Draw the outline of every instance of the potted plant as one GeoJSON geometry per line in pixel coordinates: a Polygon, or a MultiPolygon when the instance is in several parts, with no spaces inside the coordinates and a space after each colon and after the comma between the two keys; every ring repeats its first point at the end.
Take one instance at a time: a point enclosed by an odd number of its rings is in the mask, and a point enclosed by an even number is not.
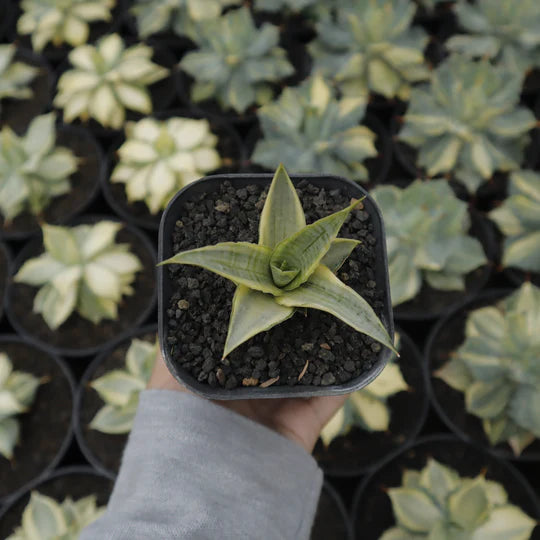
{"type": "Polygon", "coordinates": [[[272,177],[268,175],[246,175],[214,176],[189,185],[172,200],[162,219],[159,243],[159,331],[164,357],[173,375],[196,392],[219,399],[322,395],[346,393],[364,386],[379,374],[391,352],[393,328],[386,278],[384,231],[377,208],[361,188],[339,177],[311,176],[296,177],[298,193],[281,165],[272,179],[266,202],[262,195],[272,177]],[[347,372],[341,364],[354,352],[355,370],[347,372]],[[315,308],[305,314],[297,308],[315,308]],[[343,238],[335,240],[340,229],[343,238]],[[306,249],[307,257],[299,256],[306,249]],[[236,289],[230,280],[241,286],[236,289]]]}
{"type": "Polygon", "coordinates": [[[0,413],[0,476],[2,480],[0,487],[0,501],[4,502],[26,487],[31,482],[54,468],[64,456],[72,440],[71,426],[74,384],[70,371],[61,359],[40,347],[26,343],[22,338],[8,334],[0,336],[0,391],[3,397],[0,413]]]}
{"type": "Polygon", "coordinates": [[[7,291],[9,284],[11,273],[11,266],[12,262],[10,250],[4,243],[0,242],[0,320],[1,322],[4,312],[4,307],[7,295],[7,291]]]}
{"type": "Polygon", "coordinates": [[[329,482],[324,482],[321,492],[311,532],[310,539],[315,540],[351,540],[352,536],[350,521],[344,504],[338,492],[332,486],[329,482]]]}
{"type": "Polygon", "coordinates": [[[2,79],[2,86],[0,89],[0,99],[10,98],[13,99],[27,99],[32,97],[32,91],[29,85],[36,76],[38,71],[36,68],[21,62],[14,61],[14,57],[16,52],[16,47],[12,44],[4,44],[0,46],[0,75],[2,79]]]}
{"type": "Polygon", "coordinates": [[[70,356],[93,355],[103,346],[128,334],[132,327],[144,321],[153,308],[155,297],[155,254],[149,240],[133,227],[116,222],[87,216],[81,224],[70,227],[43,225],[43,240],[31,242],[20,252],[15,262],[14,282],[10,289],[8,316],[13,327],[20,333],[32,340],[37,341],[54,351],[70,356]]]}

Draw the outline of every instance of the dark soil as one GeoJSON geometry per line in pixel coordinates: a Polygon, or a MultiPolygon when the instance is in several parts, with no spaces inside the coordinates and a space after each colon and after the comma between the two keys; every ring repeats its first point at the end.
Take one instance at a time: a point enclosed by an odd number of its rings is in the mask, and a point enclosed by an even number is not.
{"type": "Polygon", "coordinates": [[[0,499],[11,494],[39,476],[56,463],[61,457],[60,453],[71,430],[72,392],[71,385],[60,365],[43,351],[22,343],[1,341],[0,351],[7,353],[16,371],[28,372],[38,377],[46,377],[49,381],[40,385],[37,391],[35,401],[28,412],[17,416],[21,429],[19,444],[14,448],[14,457],[12,463],[0,455],[0,499]]]}
{"type": "MultiPolygon", "coordinates": [[[[226,336],[234,288],[233,283],[201,268],[182,265],[167,266],[172,281],[178,286],[169,302],[167,340],[172,360],[190,373],[200,382],[232,389],[242,385],[244,379],[254,378],[260,383],[279,376],[278,385],[327,386],[346,382],[359,376],[376,362],[381,346],[366,335],[353,331],[349,326],[327,313],[316,310],[299,311],[290,319],[266,332],[257,335],[220,361],[226,336]],[[300,381],[299,376],[307,362],[309,367],[300,381]]],[[[236,190],[226,181],[221,184],[218,192],[205,194],[198,201],[185,203],[187,213],[177,223],[172,240],[174,253],[226,241],[246,241],[254,243],[258,240],[259,215],[264,202],[262,187],[255,185],[236,190]]],[[[362,210],[355,210],[341,229],[339,237],[363,239],[337,275],[368,301],[379,315],[383,307],[382,292],[375,280],[376,239],[369,214],[362,210]]],[[[297,186],[308,224],[348,205],[351,199],[339,190],[325,191],[303,180],[297,186]]]]}
{"type": "Polygon", "coordinates": [[[347,515],[344,510],[343,505],[336,492],[332,491],[324,484],[320,497],[310,537],[313,540],[346,540],[350,538],[350,534],[347,515]]]}
{"type": "MultiPolygon", "coordinates": [[[[402,474],[405,469],[419,470],[425,466],[429,456],[454,469],[462,476],[473,477],[485,473],[486,478],[501,483],[508,493],[510,503],[517,505],[530,516],[536,518],[540,517],[536,506],[532,499],[532,491],[524,486],[522,478],[518,479],[512,469],[506,464],[478,449],[447,436],[438,440],[421,442],[388,463],[370,477],[356,501],[353,510],[353,519],[356,538],[364,540],[378,540],[384,531],[395,525],[390,499],[385,491],[389,488],[401,486],[402,474]]],[[[530,540],[538,540],[540,536],[540,527],[536,527],[530,540]]]]}
{"type": "Polygon", "coordinates": [[[3,315],[5,298],[8,285],[8,281],[10,269],[10,262],[8,253],[7,249],[4,245],[0,243],[0,321],[3,315]]]}
{"type": "MultiPolygon", "coordinates": [[[[433,396],[440,414],[452,430],[458,431],[473,441],[493,450],[499,455],[507,459],[516,459],[508,443],[502,443],[492,447],[486,436],[480,419],[466,411],[463,393],[453,389],[440,379],[432,376],[431,381],[433,396]]],[[[432,374],[448,361],[452,352],[456,350],[465,340],[465,326],[468,315],[473,311],[490,304],[496,303],[505,296],[504,291],[498,291],[495,295],[490,294],[470,303],[465,308],[460,309],[444,322],[431,342],[431,348],[426,349],[429,365],[429,373],[432,374]]],[[[524,450],[520,456],[524,459],[540,459],[540,440],[536,440],[524,450]]]]}
{"type": "MultiPolygon", "coordinates": [[[[112,481],[91,471],[90,469],[86,469],[86,472],[70,472],[66,474],[59,475],[47,480],[40,484],[34,488],[40,493],[54,498],[61,503],[67,496],[71,496],[74,500],[78,500],[86,496],[93,494],[97,495],[97,502],[100,507],[107,504],[113,485],[112,481]]],[[[29,500],[30,493],[27,493],[10,507],[0,519],[0,538],[7,538],[13,531],[13,529],[21,524],[22,514],[29,500]]]]}
{"type": "MultiPolygon", "coordinates": [[[[122,298],[119,308],[117,320],[104,319],[97,325],[75,313],[56,331],[50,330],[41,315],[33,312],[33,303],[37,288],[18,283],[11,286],[9,313],[11,321],[18,331],[31,336],[55,348],[62,349],[70,349],[70,355],[87,348],[86,354],[91,354],[90,349],[95,349],[141,323],[148,314],[148,309],[154,302],[156,287],[155,254],[150,251],[146,242],[141,242],[142,238],[131,230],[124,228],[117,234],[116,241],[120,243],[129,243],[131,252],[138,256],[144,269],[137,273],[133,284],[134,294],[122,298]]],[[[19,261],[37,256],[42,253],[41,241],[26,246],[19,261]]]]}
{"type": "Polygon", "coordinates": [[[375,431],[371,432],[360,428],[353,428],[347,435],[336,438],[326,449],[319,439],[313,454],[326,474],[343,476],[361,474],[375,465],[391,453],[397,451],[400,447],[409,442],[418,434],[424,421],[428,403],[428,396],[420,356],[410,339],[402,331],[398,330],[401,337],[401,357],[397,360],[404,378],[411,390],[400,392],[390,397],[387,403],[391,411],[391,419],[389,431],[385,432],[375,431]]]}

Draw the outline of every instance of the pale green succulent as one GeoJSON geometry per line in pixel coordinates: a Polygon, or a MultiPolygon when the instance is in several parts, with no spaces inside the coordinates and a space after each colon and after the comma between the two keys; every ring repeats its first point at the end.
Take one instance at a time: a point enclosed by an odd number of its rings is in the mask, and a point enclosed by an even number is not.
{"type": "Polygon", "coordinates": [[[184,264],[198,266],[231,280],[237,285],[232,304],[232,309],[223,357],[252,337],[277,325],[293,316],[296,308],[312,308],[328,312],[352,327],[395,351],[386,329],[369,304],[355,291],[340,281],[334,274],[358,244],[356,240],[337,238],[339,230],[350,213],[361,201],[355,201],[344,209],[307,226],[301,203],[294,187],[284,167],[280,165],[275,174],[260,217],[258,245],[245,242],[226,242],[178,253],[160,264],[184,264]]]}
{"type": "Polygon", "coordinates": [[[37,216],[48,206],[52,199],[70,192],[70,177],[77,169],[77,158],[70,149],[55,145],[56,140],[55,117],[54,112],[34,118],[23,136],[18,136],[6,125],[0,130],[0,212],[7,223],[26,209],[37,216]]]}
{"type": "Polygon", "coordinates": [[[77,540],[83,529],[99,518],[104,513],[106,508],[97,506],[97,498],[94,494],[75,501],[69,496],[61,503],[50,497],[33,490],[29,502],[25,508],[22,517],[22,522],[6,540],[77,540]]]}
{"type": "MultiPolygon", "coordinates": [[[[371,383],[364,388],[350,394],[344,405],[338,410],[321,431],[320,437],[326,448],[336,437],[346,435],[355,427],[369,431],[387,431],[390,425],[391,411],[387,403],[390,397],[409,388],[404,378],[394,355],[379,376],[371,383]]],[[[400,346],[399,334],[395,333],[394,346],[399,350],[400,346]]]]}
{"type": "Polygon", "coordinates": [[[112,18],[111,9],[115,6],[116,0],[22,0],[20,6],[23,12],[17,23],[17,30],[19,34],[31,34],[32,46],[37,51],[42,51],[49,41],[57,47],[65,43],[75,47],[87,43],[89,36],[89,23],[100,20],[109,22],[112,18]]]}
{"type": "Polygon", "coordinates": [[[425,467],[420,471],[406,469],[403,473],[402,486],[388,489],[397,526],[387,530],[379,540],[527,540],[537,523],[517,506],[509,502],[507,493],[502,485],[494,481],[486,479],[483,473],[474,478],[462,477],[454,470],[430,457],[425,467]]]}
{"type": "Polygon", "coordinates": [[[461,0],[456,3],[455,9],[460,26],[469,34],[452,36],[445,44],[451,50],[471,58],[485,57],[502,61],[508,70],[516,71],[520,75],[529,69],[540,66],[540,11],[537,0],[477,0],[473,3],[461,0]]]}
{"type": "Polygon", "coordinates": [[[299,12],[307,8],[314,6],[318,3],[318,0],[255,0],[254,7],[255,10],[260,10],[272,12],[281,11],[285,9],[296,12],[299,12]]]}
{"type": "Polygon", "coordinates": [[[118,307],[123,295],[130,295],[134,292],[131,286],[138,271],[142,269],[142,264],[138,257],[129,252],[130,244],[115,243],[114,239],[123,224],[110,221],[100,221],[93,225],[82,225],[71,227],[64,227],[48,225],[43,226],[43,241],[45,252],[39,256],[26,261],[14,277],[15,282],[41,287],[35,297],[33,309],[35,313],[40,313],[49,327],[54,330],[67,320],[70,315],[74,312],[96,324],[106,318],[115,320],[118,316],[118,307]]]}
{"type": "Polygon", "coordinates": [[[428,79],[429,71],[424,59],[423,51],[428,41],[428,35],[419,27],[410,28],[417,7],[408,0],[357,0],[346,7],[338,10],[335,20],[329,18],[317,24],[317,37],[308,47],[314,59],[314,70],[319,70],[339,87],[345,95],[364,98],[366,102],[370,92],[376,92],[388,98],[408,99],[411,84],[428,79]]]}
{"type": "Polygon", "coordinates": [[[487,61],[474,62],[455,54],[444,62],[434,71],[430,84],[420,86],[413,89],[403,128],[399,134],[399,139],[419,150],[417,162],[431,177],[440,173],[452,172],[473,193],[480,184],[491,177],[496,170],[507,171],[518,169],[523,159],[523,151],[529,140],[528,132],[537,124],[532,111],[518,105],[520,97],[522,79],[500,67],[493,66],[487,61]]]}
{"type": "Polygon", "coordinates": [[[425,182],[417,180],[406,188],[402,189],[395,186],[380,186],[374,189],[371,194],[382,211],[385,225],[392,304],[396,306],[415,297],[420,290],[424,279],[431,288],[442,290],[465,290],[465,275],[488,262],[480,242],[467,234],[470,224],[470,219],[467,204],[457,198],[445,180],[433,180],[425,182]]]}
{"type": "Polygon", "coordinates": [[[36,392],[39,385],[44,381],[28,373],[17,371],[13,371],[13,365],[6,353],[0,351],[0,454],[7,459],[12,459],[14,447],[19,440],[20,432],[20,426],[16,416],[27,411],[31,406],[34,401],[36,392]]]}
{"type": "Polygon", "coordinates": [[[221,159],[216,149],[218,138],[211,132],[209,122],[205,119],[173,118],[163,121],[146,118],[136,123],[128,122],[126,126],[126,140],[118,150],[119,162],[111,176],[111,183],[126,183],[126,193],[129,202],[144,201],[153,215],[164,209],[173,195],[189,183],[202,177],[208,172],[217,169],[221,164],[221,159]]]}
{"type": "Polygon", "coordinates": [[[152,34],[171,28],[177,34],[181,36],[185,35],[193,39],[197,36],[197,25],[205,25],[210,20],[219,18],[224,8],[229,6],[242,4],[242,0],[136,0],[130,10],[136,16],[139,36],[145,38],[152,34]]]}
{"type": "Polygon", "coordinates": [[[96,414],[90,424],[90,428],[109,434],[125,434],[131,430],[139,400],[139,393],[144,390],[150,378],[159,347],[157,338],[153,344],[135,337],[132,341],[125,358],[126,369],[117,369],[109,372],[91,382],[90,386],[99,393],[105,404],[96,414]]]}
{"type": "Polygon", "coordinates": [[[374,143],[377,135],[368,128],[360,124],[365,112],[365,104],[362,99],[349,97],[336,99],[332,90],[318,73],[295,88],[286,88],[277,100],[259,109],[257,114],[261,124],[264,136],[257,144],[251,158],[253,162],[273,170],[282,161],[293,173],[322,172],[348,177],[355,180],[367,180],[368,172],[362,162],[366,159],[378,155],[374,143]]]}
{"type": "Polygon", "coordinates": [[[271,85],[294,73],[294,69],[287,59],[285,50],[278,46],[279,38],[279,28],[267,23],[257,29],[247,6],[230,12],[218,19],[208,21],[200,26],[198,34],[195,40],[199,48],[186,54],[180,63],[181,68],[195,79],[191,91],[191,97],[195,102],[215,98],[224,110],[231,108],[242,114],[251,104],[264,104],[272,99],[274,91],[271,85]]]}
{"type": "Polygon", "coordinates": [[[454,353],[451,360],[434,374],[454,389],[464,393],[466,410],[482,420],[484,430],[492,446],[506,441],[517,456],[540,435],[540,289],[527,281],[521,288],[497,304],[474,310],[468,315],[465,328],[465,340],[454,353]]]}
{"type": "Polygon", "coordinates": [[[80,45],[70,52],[69,59],[74,68],[63,73],[58,82],[58,92],[54,100],[54,105],[63,109],[64,121],[70,122],[79,117],[84,121],[93,118],[106,127],[117,129],[121,128],[125,120],[125,110],[129,109],[145,114],[152,113],[152,103],[147,87],[168,75],[169,70],[150,61],[154,50],[142,43],[126,48],[119,34],[110,34],[100,39],[96,45],[80,45]]]}
{"type": "Polygon", "coordinates": [[[513,267],[532,272],[540,272],[540,173],[528,170],[514,171],[510,176],[508,191],[508,197],[501,206],[490,212],[489,216],[497,225],[504,235],[502,263],[504,267],[513,267]]]}
{"type": "Polygon", "coordinates": [[[18,99],[26,99],[32,97],[33,93],[29,85],[39,72],[39,69],[21,62],[14,61],[14,57],[16,53],[16,47],[12,44],[4,44],[0,46],[0,100],[5,98],[18,99]]]}

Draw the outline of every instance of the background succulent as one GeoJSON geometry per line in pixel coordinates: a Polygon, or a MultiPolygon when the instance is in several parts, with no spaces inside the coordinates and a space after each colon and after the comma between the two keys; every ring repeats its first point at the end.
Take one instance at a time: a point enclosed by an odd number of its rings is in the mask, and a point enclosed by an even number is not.
{"type": "Polygon", "coordinates": [[[138,404],[140,391],[146,387],[151,374],[159,347],[158,339],[153,343],[138,339],[133,339],[126,355],[125,361],[126,369],[119,369],[111,371],[91,382],[90,386],[99,393],[105,404],[97,413],[90,424],[90,428],[109,434],[119,434],[128,433],[131,429],[138,404]]]}
{"type": "Polygon", "coordinates": [[[429,71],[424,61],[423,51],[428,41],[428,35],[418,27],[410,28],[417,7],[408,0],[357,0],[338,10],[335,20],[328,18],[317,24],[317,38],[310,44],[309,49],[314,58],[314,69],[320,71],[335,82],[345,95],[367,98],[370,92],[376,92],[388,98],[408,99],[411,84],[428,78],[429,71]]]}
{"type": "Polygon", "coordinates": [[[145,114],[152,113],[152,103],[147,86],[167,76],[169,70],[151,62],[153,50],[142,43],[126,48],[119,34],[111,34],[100,39],[96,45],[81,45],[69,53],[69,60],[75,67],[63,73],[58,82],[58,92],[54,100],[54,105],[63,109],[64,120],[68,123],[78,117],[85,121],[92,117],[104,126],[119,129],[124,124],[126,108],[145,114]]]}
{"type": "Polygon", "coordinates": [[[130,295],[134,292],[131,286],[136,274],[142,267],[140,260],[129,251],[129,244],[114,243],[115,236],[122,227],[120,223],[109,221],[102,221],[92,225],[81,225],[73,227],[64,227],[48,225],[43,225],[43,241],[45,252],[40,256],[27,260],[15,275],[14,281],[40,287],[34,301],[34,312],[42,314],[45,321],[51,329],[56,329],[74,312],[96,324],[105,318],[116,319],[119,304],[123,295],[130,295]]]}
{"type": "Polygon", "coordinates": [[[464,393],[466,410],[482,420],[484,430],[491,444],[495,445],[501,442],[508,442],[517,456],[536,438],[540,438],[540,342],[538,330],[540,326],[540,289],[526,282],[520,289],[495,305],[475,310],[468,315],[465,330],[465,340],[455,352],[450,361],[434,374],[453,388],[464,393]]]}
{"type": "Polygon", "coordinates": [[[150,212],[154,214],[165,208],[171,197],[179,190],[191,182],[204,176],[207,172],[217,169],[221,164],[221,159],[216,149],[218,138],[210,130],[209,122],[205,119],[173,118],[163,121],[147,118],[135,123],[127,123],[126,128],[126,140],[118,150],[119,162],[111,176],[111,182],[125,183],[127,197],[130,202],[141,200],[148,206],[150,212]]]}
{"type": "Polygon", "coordinates": [[[21,62],[14,61],[14,57],[16,53],[16,47],[11,44],[2,44],[0,47],[0,100],[5,98],[24,99],[32,97],[32,91],[28,84],[35,78],[39,69],[21,62]]]}
{"type": "Polygon", "coordinates": [[[528,170],[514,171],[510,176],[508,191],[508,198],[497,208],[490,212],[490,217],[497,225],[504,235],[502,264],[506,267],[514,267],[527,271],[540,272],[540,173],[528,170]]]}
{"type": "Polygon", "coordinates": [[[191,91],[191,97],[196,102],[214,97],[225,110],[231,108],[240,113],[244,112],[250,105],[266,103],[273,97],[274,91],[271,85],[292,74],[294,69],[287,59],[285,50],[279,47],[279,28],[265,22],[260,28],[256,27],[248,8],[244,7],[229,12],[221,18],[209,21],[201,26],[195,40],[199,48],[185,55],[180,64],[182,68],[195,79],[191,91]]]}
{"type": "Polygon", "coordinates": [[[415,297],[421,288],[423,279],[434,289],[447,290],[465,290],[464,278],[466,274],[487,262],[482,246],[478,240],[467,235],[470,224],[470,220],[467,205],[455,196],[445,180],[435,180],[424,182],[417,180],[404,190],[394,186],[379,186],[372,191],[372,195],[382,211],[385,225],[392,302],[395,306],[415,297]]]}
{"type": "Polygon", "coordinates": [[[8,222],[25,210],[39,215],[47,206],[53,198],[70,192],[70,177],[77,169],[77,158],[70,149],[55,145],[56,140],[55,117],[53,113],[34,117],[24,136],[18,136],[5,124],[0,133],[0,211],[4,218],[8,222]]]}
{"type": "Polygon", "coordinates": [[[427,464],[421,471],[405,470],[403,474],[402,486],[388,489],[397,526],[388,530],[381,536],[380,540],[419,540],[426,539],[493,540],[497,538],[508,540],[527,540],[537,523],[527,515],[518,507],[510,503],[505,489],[501,484],[487,479],[481,474],[474,478],[461,478],[457,472],[433,459],[429,459],[427,464]]]}
{"type": "Polygon", "coordinates": [[[117,0],[22,0],[20,6],[23,12],[17,23],[17,31],[21,34],[31,34],[32,46],[36,51],[40,51],[51,41],[55,47],[66,42],[72,46],[76,46],[86,43],[89,37],[89,23],[100,20],[111,21],[111,11],[117,0]]]}
{"type": "Polygon", "coordinates": [[[483,181],[490,178],[496,170],[506,171],[518,169],[523,159],[523,150],[529,140],[527,132],[535,126],[536,121],[531,111],[518,105],[522,81],[520,77],[485,61],[473,62],[456,54],[440,65],[434,72],[430,83],[413,88],[403,128],[399,134],[399,139],[419,149],[417,163],[426,169],[429,176],[452,171],[458,179],[465,184],[469,191],[474,192],[483,181]]]}
{"type": "Polygon", "coordinates": [[[361,98],[349,98],[335,99],[333,91],[320,75],[315,75],[296,88],[286,88],[277,100],[259,109],[257,114],[260,121],[264,136],[257,144],[252,156],[252,161],[256,163],[272,169],[282,162],[293,172],[297,173],[322,171],[359,180],[367,180],[367,170],[362,162],[367,158],[378,155],[374,144],[376,136],[370,129],[359,124],[365,113],[365,104],[361,98]]]}
{"type": "Polygon", "coordinates": [[[6,353],[0,351],[0,455],[12,460],[14,447],[19,440],[20,432],[20,427],[16,416],[27,411],[31,406],[35,398],[36,391],[41,382],[39,378],[27,373],[13,370],[12,362],[6,353]]]}
{"type": "Polygon", "coordinates": [[[288,9],[295,12],[298,12],[306,8],[313,6],[317,4],[317,0],[255,0],[254,7],[256,10],[260,10],[273,12],[280,11],[284,9],[288,9]]]}

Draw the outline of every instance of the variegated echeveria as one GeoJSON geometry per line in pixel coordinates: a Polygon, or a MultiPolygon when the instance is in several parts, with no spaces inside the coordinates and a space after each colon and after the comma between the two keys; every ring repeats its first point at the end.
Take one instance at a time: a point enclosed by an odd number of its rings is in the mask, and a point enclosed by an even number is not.
{"type": "Polygon", "coordinates": [[[49,327],[54,330],[64,323],[74,311],[95,324],[106,318],[115,320],[118,316],[118,307],[123,295],[130,295],[134,292],[131,286],[138,271],[142,269],[142,264],[136,255],[130,253],[130,244],[115,242],[115,236],[122,227],[120,223],[109,221],[101,221],[91,225],[82,225],[71,227],[64,227],[48,225],[43,226],[43,242],[45,251],[42,255],[25,261],[14,278],[15,282],[41,287],[34,298],[34,312],[41,314],[49,327]]]}
{"type": "Polygon", "coordinates": [[[351,239],[336,238],[347,216],[362,202],[354,200],[351,205],[340,211],[307,225],[301,203],[294,187],[284,167],[280,165],[275,173],[260,217],[258,245],[245,242],[226,242],[178,253],[160,264],[184,264],[198,266],[231,280],[237,285],[233,300],[228,332],[223,353],[224,357],[252,337],[277,325],[293,316],[296,308],[312,308],[328,312],[350,326],[395,351],[388,332],[369,304],[357,292],[340,281],[335,274],[359,242],[351,239]]]}
{"type": "Polygon", "coordinates": [[[530,170],[514,171],[510,176],[508,191],[508,198],[497,208],[490,212],[489,216],[497,225],[504,236],[502,262],[503,266],[518,268],[525,271],[540,273],[540,173],[530,170]]]}
{"type": "Polygon", "coordinates": [[[257,29],[247,6],[230,12],[223,16],[201,25],[195,40],[199,48],[186,54],[180,63],[181,68],[195,79],[191,91],[191,97],[195,102],[215,98],[223,109],[232,109],[242,114],[250,105],[257,104],[261,105],[271,100],[274,94],[273,84],[294,73],[294,69],[287,59],[285,50],[278,46],[279,38],[279,28],[267,23],[257,29]]]}
{"type": "Polygon", "coordinates": [[[511,171],[519,168],[523,159],[523,151],[529,140],[528,132],[537,124],[532,111],[518,105],[520,97],[522,78],[498,66],[493,66],[487,61],[471,61],[459,55],[454,55],[440,65],[433,73],[430,83],[416,87],[412,90],[410,102],[404,121],[404,126],[398,136],[400,140],[418,149],[417,165],[426,169],[428,176],[451,172],[473,193],[482,182],[489,179],[495,171],[511,171]]]}
{"type": "Polygon", "coordinates": [[[125,183],[128,202],[143,201],[154,215],[164,208],[175,193],[191,182],[200,178],[210,171],[217,169],[221,164],[221,159],[216,149],[218,138],[211,132],[209,122],[205,119],[173,118],[163,121],[146,118],[136,123],[129,122],[126,126],[126,140],[118,150],[119,161],[111,176],[111,183],[125,183]]]}
{"type": "Polygon", "coordinates": [[[360,124],[365,112],[365,103],[361,98],[345,97],[337,100],[334,92],[320,74],[316,74],[296,88],[286,88],[277,100],[259,109],[257,114],[263,130],[263,137],[257,144],[252,156],[252,161],[271,169],[283,162],[293,173],[302,173],[326,171],[356,180],[367,180],[368,173],[363,161],[378,154],[375,145],[376,134],[368,128],[360,124]]]}
{"type": "Polygon", "coordinates": [[[255,0],[254,7],[255,10],[259,10],[273,12],[280,11],[287,9],[295,12],[299,12],[309,7],[314,6],[318,3],[318,0],[255,0]]]}
{"type": "Polygon", "coordinates": [[[16,53],[16,47],[12,44],[2,44],[0,47],[0,100],[5,98],[18,99],[26,99],[32,97],[32,91],[29,85],[33,79],[37,76],[39,69],[21,62],[14,61],[14,57],[16,53]]]}
{"type": "Polygon", "coordinates": [[[110,34],[100,39],[96,45],[80,45],[70,52],[69,59],[74,68],[63,73],[58,82],[58,92],[54,100],[54,105],[63,109],[64,121],[70,122],[79,116],[83,121],[93,118],[106,127],[117,129],[121,128],[125,120],[126,108],[148,115],[152,110],[152,103],[147,86],[168,76],[169,70],[152,62],[153,49],[142,43],[126,48],[119,34],[110,34]]]}
{"type": "Polygon", "coordinates": [[[467,204],[456,197],[445,180],[433,180],[424,182],[417,180],[406,188],[401,189],[395,186],[379,186],[372,191],[372,195],[382,211],[385,224],[392,303],[396,306],[415,297],[420,290],[424,279],[432,288],[442,290],[465,290],[464,278],[466,274],[488,262],[480,241],[467,235],[470,224],[470,220],[467,204]]]}
{"type": "Polygon", "coordinates": [[[70,191],[70,177],[77,169],[77,158],[70,149],[55,145],[56,139],[55,116],[53,112],[33,119],[24,135],[18,137],[7,124],[0,132],[0,212],[7,223],[26,209],[37,216],[48,206],[52,199],[70,191]]]}
{"type": "Polygon", "coordinates": [[[540,435],[540,289],[527,281],[520,289],[496,304],[475,310],[468,315],[465,328],[465,340],[453,354],[451,360],[434,374],[454,389],[464,393],[465,407],[467,411],[481,420],[486,434],[492,445],[507,442],[517,456],[540,435]]]}
{"type": "Polygon", "coordinates": [[[317,24],[317,37],[308,47],[314,59],[314,70],[319,70],[339,87],[345,95],[367,99],[371,92],[379,93],[387,98],[399,98],[405,100],[409,97],[411,84],[425,80],[429,77],[429,69],[424,60],[423,51],[428,41],[428,35],[419,27],[410,27],[417,7],[409,0],[357,0],[338,10],[335,19],[327,18],[317,24]]]}
{"type": "Polygon", "coordinates": [[[150,377],[159,348],[159,343],[157,339],[153,344],[135,337],[132,341],[125,358],[126,369],[117,369],[109,372],[91,382],[90,386],[99,393],[105,404],[96,414],[90,424],[90,428],[109,434],[125,434],[131,430],[139,399],[139,394],[146,386],[150,377]]]}
{"type": "Polygon", "coordinates": [[[45,381],[29,373],[13,370],[13,365],[8,355],[4,352],[0,352],[0,455],[12,460],[14,447],[18,443],[20,435],[20,427],[17,415],[28,411],[34,401],[36,392],[39,385],[45,381]]]}
{"type": "Polygon", "coordinates": [[[462,477],[454,470],[431,458],[421,471],[405,469],[403,473],[402,486],[387,489],[397,524],[382,535],[379,540],[493,540],[497,538],[508,540],[528,540],[536,522],[518,507],[510,503],[504,486],[492,480],[488,480],[483,472],[474,478],[462,477]]]}

